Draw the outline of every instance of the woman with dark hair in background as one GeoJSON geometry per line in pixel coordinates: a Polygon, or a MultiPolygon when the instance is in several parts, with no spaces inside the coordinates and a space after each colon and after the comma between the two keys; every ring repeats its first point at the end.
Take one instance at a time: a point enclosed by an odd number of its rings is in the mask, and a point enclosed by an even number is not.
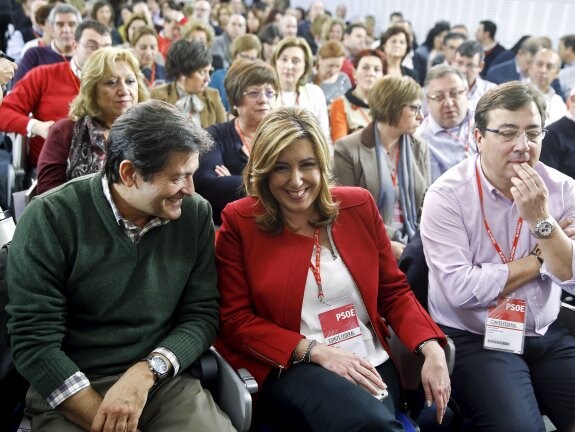
{"type": "Polygon", "coordinates": [[[409,34],[403,27],[397,26],[391,26],[382,35],[380,41],[380,49],[384,52],[386,61],[384,75],[403,76],[405,75],[410,77],[417,81],[418,77],[417,73],[415,70],[405,67],[402,63],[404,59],[407,55],[409,50],[409,34]]]}
{"type": "Polygon", "coordinates": [[[276,46],[282,38],[280,31],[276,24],[272,24],[270,23],[263,27],[261,31],[257,34],[262,44],[262,57],[267,63],[271,64],[274,50],[276,46]]]}
{"type": "Polygon", "coordinates": [[[413,58],[413,64],[418,76],[418,82],[423,85],[427,71],[430,66],[431,62],[437,53],[440,51],[443,44],[443,39],[450,29],[450,24],[445,21],[439,21],[430,29],[424,42],[415,51],[413,58]]]}
{"type": "Polygon", "coordinates": [[[112,38],[112,44],[115,46],[122,45],[123,41],[122,37],[118,31],[115,27],[114,11],[111,4],[105,0],[98,0],[93,6],[91,12],[90,17],[106,26],[110,31],[112,38]]]}
{"type": "Polygon", "coordinates": [[[226,113],[218,91],[207,87],[210,80],[210,73],[212,66],[212,57],[207,47],[201,42],[195,40],[191,41],[181,39],[173,42],[168,51],[166,66],[167,78],[175,81],[152,89],[150,97],[173,104],[190,115],[191,119],[199,126],[206,128],[213,124],[222,122],[226,120],[226,113]]]}

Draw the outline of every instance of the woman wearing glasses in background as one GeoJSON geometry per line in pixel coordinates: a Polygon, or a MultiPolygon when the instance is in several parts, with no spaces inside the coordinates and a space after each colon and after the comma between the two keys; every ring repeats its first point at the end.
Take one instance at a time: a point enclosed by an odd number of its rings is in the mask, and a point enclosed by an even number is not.
{"type": "Polygon", "coordinates": [[[230,67],[224,81],[224,86],[231,108],[231,113],[237,117],[230,121],[213,125],[207,129],[214,139],[214,145],[210,151],[200,157],[199,167],[194,176],[194,183],[197,192],[209,201],[213,209],[213,218],[216,225],[221,223],[220,214],[226,204],[244,196],[242,185],[242,172],[248,161],[257,127],[266,115],[270,112],[275,101],[279,86],[275,72],[271,66],[261,60],[252,61],[238,58],[230,67]]]}
{"type": "Polygon", "coordinates": [[[174,105],[184,112],[188,113],[196,125],[206,128],[212,125],[226,120],[226,113],[218,91],[207,87],[210,80],[210,73],[212,65],[212,57],[207,47],[201,41],[180,39],[172,43],[167,53],[166,68],[167,78],[175,80],[170,83],[156,87],[151,90],[151,97],[174,105]]]}
{"type": "Polygon", "coordinates": [[[374,85],[369,95],[369,104],[373,120],[366,128],[336,142],[333,174],[341,185],[358,186],[368,189],[375,200],[386,227],[387,233],[391,241],[394,257],[399,259],[405,245],[417,232],[419,224],[419,215],[425,191],[431,183],[429,154],[426,142],[412,136],[423,118],[421,109],[422,91],[420,87],[412,78],[407,77],[385,76],[374,85]]]}

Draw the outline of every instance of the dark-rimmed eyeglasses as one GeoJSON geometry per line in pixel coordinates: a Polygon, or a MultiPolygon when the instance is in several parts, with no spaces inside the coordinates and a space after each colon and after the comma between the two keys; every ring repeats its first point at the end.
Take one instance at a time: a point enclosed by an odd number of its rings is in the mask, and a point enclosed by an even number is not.
{"type": "Polygon", "coordinates": [[[525,135],[527,141],[535,143],[539,143],[544,137],[548,129],[541,128],[524,130],[511,128],[505,128],[497,129],[485,128],[485,132],[486,131],[499,135],[503,141],[507,143],[515,142],[522,136],[520,135],[525,135]]]}
{"type": "Polygon", "coordinates": [[[432,101],[440,103],[444,102],[448,97],[451,101],[457,100],[460,97],[468,91],[464,89],[461,90],[453,90],[448,93],[440,93],[431,95],[427,95],[427,98],[432,101]]]}

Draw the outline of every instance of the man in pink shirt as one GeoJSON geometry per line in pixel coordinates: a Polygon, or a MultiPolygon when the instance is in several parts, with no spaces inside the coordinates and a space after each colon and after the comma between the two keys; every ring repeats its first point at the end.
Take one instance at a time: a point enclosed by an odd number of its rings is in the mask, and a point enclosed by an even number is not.
{"type": "Polygon", "coordinates": [[[475,133],[479,154],[465,160],[449,170],[431,186],[427,193],[422,212],[421,233],[426,260],[429,266],[429,313],[454,342],[457,352],[452,382],[465,415],[471,418],[477,431],[545,431],[540,406],[559,430],[575,431],[575,339],[558,319],[562,289],[575,294],[573,239],[575,215],[575,181],[539,162],[542,140],[545,134],[545,103],[539,91],[529,84],[512,81],[488,91],[478,102],[475,117],[475,133]]]}

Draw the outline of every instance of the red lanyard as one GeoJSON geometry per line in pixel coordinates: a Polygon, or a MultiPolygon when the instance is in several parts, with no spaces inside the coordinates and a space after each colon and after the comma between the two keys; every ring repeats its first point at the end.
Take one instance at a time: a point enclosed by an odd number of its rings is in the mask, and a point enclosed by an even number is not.
{"type": "Polygon", "coordinates": [[[469,157],[469,144],[471,132],[470,123],[471,123],[471,119],[469,118],[467,122],[467,127],[468,129],[467,134],[467,138],[464,142],[459,136],[452,133],[449,130],[445,129],[443,130],[448,136],[457,141],[461,143],[464,147],[464,154],[465,158],[469,157]]]}
{"type": "Polygon", "coordinates": [[[152,87],[155,80],[156,69],[156,65],[155,62],[154,62],[151,69],[151,76],[150,80],[146,79],[144,75],[144,77],[148,87],[152,87]]]}
{"type": "Polygon", "coordinates": [[[315,266],[310,261],[309,267],[313,274],[315,279],[318,286],[318,298],[320,302],[324,303],[324,296],[320,272],[320,256],[321,252],[320,235],[320,228],[316,228],[314,232],[314,244],[316,249],[315,258],[315,266]]]}
{"type": "Polygon", "coordinates": [[[239,124],[239,118],[236,118],[234,124],[236,131],[240,137],[240,139],[242,143],[242,149],[246,154],[248,157],[250,154],[250,149],[247,143],[247,141],[241,128],[239,124]]]}
{"type": "Polygon", "coordinates": [[[522,216],[518,218],[517,224],[511,249],[509,259],[505,256],[495,238],[489,226],[485,215],[483,203],[483,192],[478,169],[476,165],[475,169],[476,173],[476,178],[481,206],[483,221],[489,237],[495,249],[499,255],[503,263],[506,264],[513,261],[516,251],[521,231],[523,220],[522,216]]]}

